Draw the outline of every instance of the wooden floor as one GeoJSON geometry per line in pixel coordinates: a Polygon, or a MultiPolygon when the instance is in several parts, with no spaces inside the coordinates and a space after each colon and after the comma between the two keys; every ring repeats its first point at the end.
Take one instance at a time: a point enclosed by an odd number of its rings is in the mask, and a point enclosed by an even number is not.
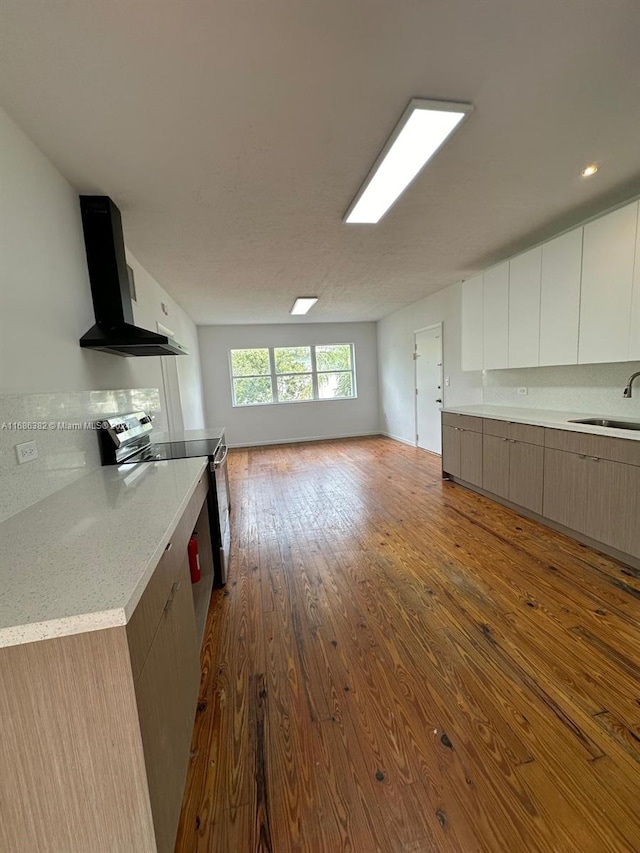
{"type": "Polygon", "coordinates": [[[232,452],[230,456],[234,548],[228,589],[214,592],[202,658],[203,672],[190,767],[176,849],[182,853],[389,851],[596,853],[640,851],[640,573],[624,566],[439,477],[439,459],[382,437],[232,452]]]}

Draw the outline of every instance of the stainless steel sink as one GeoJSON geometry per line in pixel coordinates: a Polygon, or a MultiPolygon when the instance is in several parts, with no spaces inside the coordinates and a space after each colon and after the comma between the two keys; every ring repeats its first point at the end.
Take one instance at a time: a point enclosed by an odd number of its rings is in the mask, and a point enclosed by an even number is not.
{"type": "Polygon", "coordinates": [[[588,418],[568,421],[573,423],[598,426],[602,427],[626,430],[640,430],[640,422],[630,422],[601,418],[588,418]]]}

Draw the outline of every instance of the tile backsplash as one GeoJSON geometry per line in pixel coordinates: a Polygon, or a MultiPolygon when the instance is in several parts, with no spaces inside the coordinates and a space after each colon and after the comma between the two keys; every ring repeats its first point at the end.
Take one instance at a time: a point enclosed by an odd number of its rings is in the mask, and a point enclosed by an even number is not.
{"type": "Polygon", "coordinates": [[[488,404],[620,416],[634,418],[640,418],[640,377],[636,382],[631,400],[623,397],[623,389],[630,375],[640,369],[640,362],[560,366],[486,371],[483,376],[483,403],[488,404]],[[528,393],[524,396],[518,394],[518,388],[526,388],[528,393]]]}
{"type": "Polygon", "coordinates": [[[114,390],[0,395],[0,522],[64,487],[101,465],[96,431],[91,428],[91,423],[99,418],[142,409],[151,413],[160,429],[166,428],[160,406],[160,395],[158,389],[124,389],[114,390]],[[15,445],[35,440],[38,455],[37,459],[18,465],[15,445]]]}

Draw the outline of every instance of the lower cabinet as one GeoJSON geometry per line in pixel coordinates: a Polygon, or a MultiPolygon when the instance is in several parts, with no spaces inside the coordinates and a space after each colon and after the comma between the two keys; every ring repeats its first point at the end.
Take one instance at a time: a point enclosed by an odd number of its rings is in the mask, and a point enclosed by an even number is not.
{"type": "Polygon", "coordinates": [[[444,412],[443,417],[443,472],[465,483],[481,487],[483,491],[525,509],[625,555],[640,559],[640,441],[489,419],[483,419],[444,412]],[[478,424],[482,424],[482,434],[478,430],[478,424]]]}
{"type": "Polygon", "coordinates": [[[208,477],[204,474],[126,625],[0,648],[0,714],[2,733],[0,740],[0,850],[56,853],[171,853],[174,847],[189,756],[199,681],[199,651],[186,545],[202,510],[208,489],[208,477]]]}
{"type": "Polygon", "coordinates": [[[484,419],[482,488],[513,503],[537,513],[542,513],[543,485],[544,433],[541,428],[520,424],[484,419]]]}
{"type": "Polygon", "coordinates": [[[478,418],[443,413],[442,442],[442,458],[443,472],[478,486],[482,486],[482,420],[478,418]]]}
{"type": "Polygon", "coordinates": [[[636,557],[640,557],[640,467],[599,457],[547,448],[545,455],[544,496],[544,516],[594,540],[636,557]]]}
{"type": "Polygon", "coordinates": [[[157,848],[160,853],[169,853],[173,850],[189,756],[189,751],[199,684],[199,666],[195,620],[188,563],[186,558],[171,588],[159,625],[135,688],[147,777],[157,848]]]}

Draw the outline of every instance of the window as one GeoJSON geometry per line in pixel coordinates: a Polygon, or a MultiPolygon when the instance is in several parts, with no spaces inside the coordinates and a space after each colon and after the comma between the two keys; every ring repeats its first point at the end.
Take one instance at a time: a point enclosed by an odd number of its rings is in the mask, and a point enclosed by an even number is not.
{"type": "Polygon", "coordinates": [[[230,350],[230,361],[234,406],[257,405],[303,401],[355,398],[354,344],[331,344],[327,345],[260,348],[230,350]]]}

